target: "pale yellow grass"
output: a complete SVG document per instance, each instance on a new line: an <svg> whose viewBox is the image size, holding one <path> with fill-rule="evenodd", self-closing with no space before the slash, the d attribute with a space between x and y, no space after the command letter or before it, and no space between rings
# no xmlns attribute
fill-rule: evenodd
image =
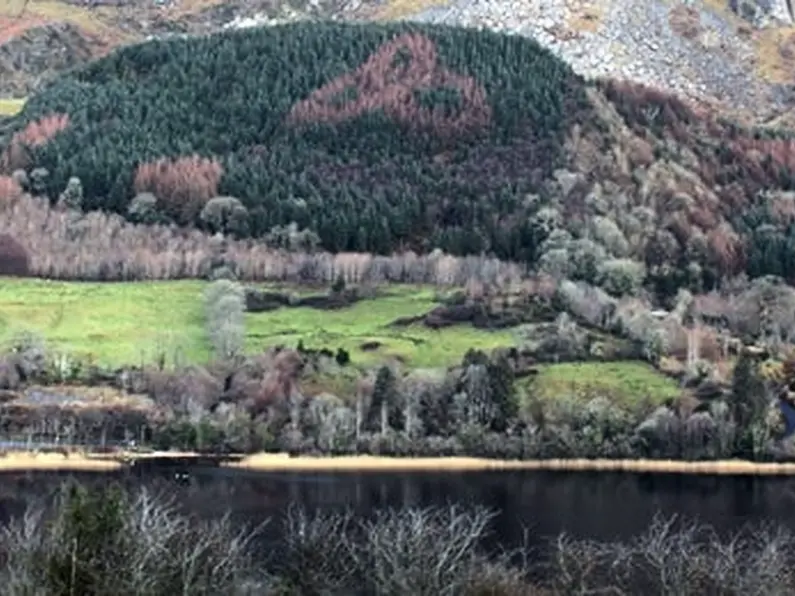
<svg viewBox="0 0 795 596"><path fill-rule="evenodd" d="M14 115L21 111L24 105L25 101L24 99L0 99L0 116L9 116Z"/></svg>
<svg viewBox="0 0 795 596"><path fill-rule="evenodd" d="M600 28L606 11L606 4L608 3L603 0L588 0L579 3L569 11L566 23L566 28L571 31L594 33Z"/></svg>
<svg viewBox="0 0 795 596"><path fill-rule="evenodd" d="M0 472L21 471L25 470L38 471L113 471L121 468L121 462L107 459L94 458L86 454L78 453L71 453L67 454L57 453L9 452L0 457Z"/></svg>
<svg viewBox="0 0 795 596"><path fill-rule="evenodd" d="M758 74L767 80L774 83L792 83L795 66L795 27L782 27L780 28L767 28L755 33L756 65Z"/></svg>
<svg viewBox="0 0 795 596"><path fill-rule="evenodd" d="M449 6L452 0L389 0L384 6L377 10L374 16L378 20L395 20L413 16L432 8L440 8Z"/></svg>
<svg viewBox="0 0 795 596"><path fill-rule="evenodd" d="M292 457L287 454L260 453L243 457L238 462L220 463L223 467L253 471L326 472L340 471L351 472L423 472L506 471L510 470L575 472L584 471L693 474L700 475L786 476L795 474L795 463L758 463L735 460L704 462L693 462L669 460L615 460L595 459L503 460L463 457L434 457L404 458L373 456L314 457L304 456ZM66 455L58 453L10 452L0 456L0 472L29 470L34 471L112 471L120 469L125 462L155 458L200 458L199 454L189 452L113 453L108 454L74 453Z"/></svg>
<svg viewBox="0 0 795 596"><path fill-rule="evenodd" d="M331 471L335 470L354 471L468 471L513 470L606 471L724 475L795 475L795 463L779 464L736 461L692 462L665 460L615 460L561 459L520 461L516 460L494 460L482 458L452 457L424 458L400 458L369 456L323 457L291 457L286 454L257 454L243 458L240 462L222 464L229 467L261 471Z"/></svg>
<svg viewBox="0 0 795 596"><path fill-rule="evenodd" d="M25 9L26 0L3 0L0 4L0 15L16 17L22 16Z"/></svg>
<svg viewBox="0 0 795 596"><path fill-rule="evenodd" d="M91 9L53 0L30 0L26 10L26 14L41 17L54 22L68 22L78 27L87 33L92 34L108 42L116 42L133 41L135 37L114 26L107 20L115 12L103 10L107 7Z"/></svg>
<svg viewBox="0 0 795 596"><path fill-rule="evenodd" d="M222 5L228 2L228 0L183 0L165 9L165 13L168 17L181 16L198 13L211 8Z"/></svg>

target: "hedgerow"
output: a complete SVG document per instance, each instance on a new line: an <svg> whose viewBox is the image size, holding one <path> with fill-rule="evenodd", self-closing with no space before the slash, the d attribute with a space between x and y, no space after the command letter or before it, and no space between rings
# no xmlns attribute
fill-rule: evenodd
<svg viewBox="0 0 795 596"><path fill-rule="evenodd" d="M489 251L502 258L533 258L534 242L526 198L558 166L564 133L586 106L583 82L562 62L532 40L470 30L402 24L385 26L302 23L198 38L152 42L123 49L51 84L27 104L6 157L47 169L47 193L55 199L74 175L83 183L83 209L105 209L125 214L136 193L149 192L157 195L160 210L181 224L200 223L202 205L217 195L239 198L248 213L247 232L258 238L293 221L318 233L323 249L386 253L402 247L425 251L435 247L460 255ZM69 123L64 127L41 127L41 122Z"/></svg>

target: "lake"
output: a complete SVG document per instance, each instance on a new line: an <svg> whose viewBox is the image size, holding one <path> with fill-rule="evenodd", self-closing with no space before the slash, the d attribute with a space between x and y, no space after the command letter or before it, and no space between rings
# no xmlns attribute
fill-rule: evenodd
<svg viewBox="0 0 795 596"><path fill-rule="evenodd" d="M519 546L527 533L531 546L541 547L546 539L564 531L577 537L605 540L628 538L643 531L656 513L697 519L718 529L721 533L735 531L748 522L772 521L788 525L795 522L795 478L737 476L708 477L700 475L514 471L450 473L272 473L241 471L224 468L192 468L184 480L175 479L174 471L93 473L62 473L42 472L0 473L0 521L21 513L28 503L52 494L64 479L71 477L89 484L117 481L129 487L146 486L172 494L185 509L202 516L217 516L229 511L234 518L254 524L283 515L292 502L313 509L333 510L349 508L364 516L378 508L456 504L485 506L498 511L493 523L493 540L506 547Z"/></svg>

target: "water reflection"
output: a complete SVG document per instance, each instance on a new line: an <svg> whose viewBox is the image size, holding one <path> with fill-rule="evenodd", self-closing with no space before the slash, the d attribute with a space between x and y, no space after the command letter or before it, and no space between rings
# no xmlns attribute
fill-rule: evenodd
<svg viewBox="0 0 795 596"><path fill-rule="evenodd" d="M657 512L702 520L723 532L734 531L747 522L775 521L788 525L795 521L795 478L718 477L647 474L532 472L374 474L370 473L260 473L222 469L193 469L184 481L175 480L173 469L143 474L124 472L110 474L29 472L0 474L0 520L22 512L29 501L52 494L63 480L71 476L91 485L116 480L130 487L146 485L173 495L184 508L206 517L231 512L235 519L255 523L284 514L291 503L327 510L352 509L359 515L368 515L378 508L454 504L469 505L480 504L499 511L492 527L495 540L507 547L517 546L528 528L535 546L564 530L579 537L607 540L626 538L643 531Z"/></svg>

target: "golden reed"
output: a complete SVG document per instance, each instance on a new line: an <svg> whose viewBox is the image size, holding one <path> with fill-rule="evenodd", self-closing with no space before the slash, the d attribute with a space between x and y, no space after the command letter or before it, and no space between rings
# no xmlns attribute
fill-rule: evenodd
<svg viewBox="0 0 795 596"><path fill-rule="evenodd" d="M515 470L596 471L619 471L641 473L665 473L719 475L752 475L769 476L795 475L795 463L763 463L735 460L692 462L688 461L664 460L555 459L543 460L498 460L464 457L432 457L404 458L360 455L335 457L290 456L286 454L261 453L243 457L239 461L222 463L223 467L260 471L332 471L369 472L384 471L427 472ZM125 462L155 458L184 458L201 457L197 454L168 452L91 454L84 452L62 453L7 452L0 455L0 472L17 471L50 471L63 470L86 471L111 471L121 469Z"/></svg>
<svg viewBox="0 0 795 596"><path fill-rule="evenodd" d="M458 471L525 470L592 471L609 471L725 475L795 475L795 463L759 463L735 460L723 461L695 462L667 460L552 459L546 460L493 460L482 458L452 457L424 458L405 458L362 456L334 457L290 457L285 454L257 454L243 458L240 462L224 464L229 467L268 471L280 470L313 471L343 470L354 471Z"/></svg>

